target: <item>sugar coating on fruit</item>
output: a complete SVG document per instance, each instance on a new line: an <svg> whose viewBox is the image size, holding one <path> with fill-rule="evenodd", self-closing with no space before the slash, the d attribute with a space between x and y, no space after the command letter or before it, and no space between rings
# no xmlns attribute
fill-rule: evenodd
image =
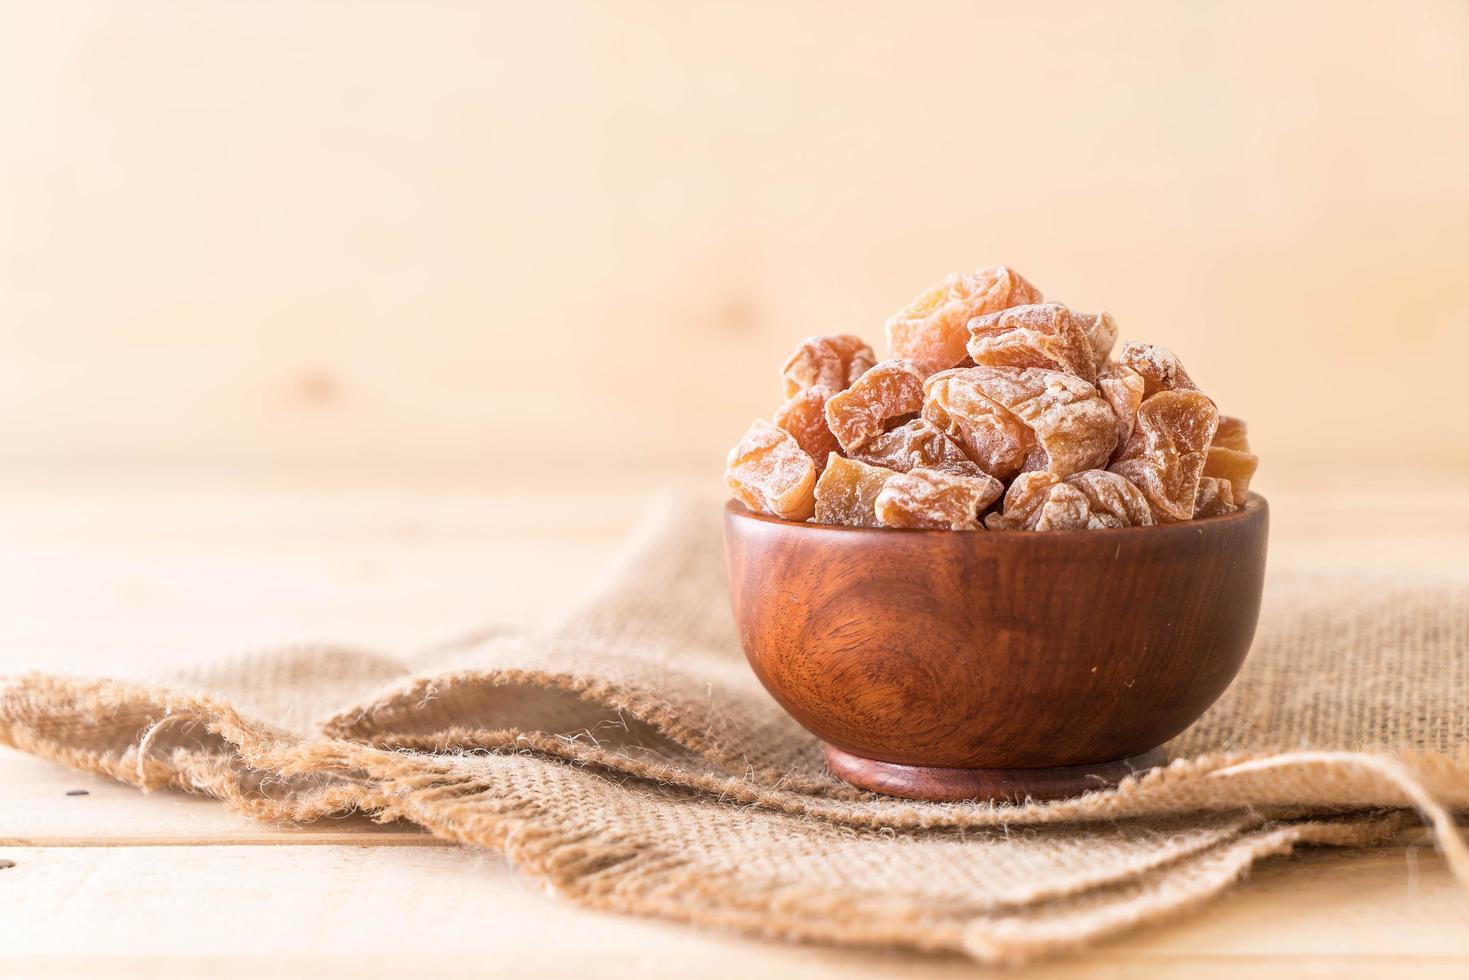
<svg viewBox="0 0 1469 980"><path fill-rule="evenodd" d="M1124 341L1118 360L1142 376L1145 384L1144 397L1148 398L1161 391L1184 390L1198 390L1176 355L1168 349L1161 346L1131 341Z"/></svg>
<svg viewBox="0 0 1469 980"><path fill-rule="evenodd" d="M1097 387L1113 411L1117 424L1118 440L1115 452L1125 446L1134 428L1137 410L1144 398L1145 382L1142 376L1128 366L1118 363L1112 363L1104 367L1098 378Z"/></svg>
<svg viewBox="0 0 1469 980"><path fill-rule="evenodd" d="M892 527L961 530L980 530L979 514L1001 495L1003 484L988 475L972 477L919 468L906 473L899 473L887 479L875 500L876 516L882 524Z"/></svg>
<svg viewBox="0 0 1469 980"><path fill-rule="evenodd" d="M1172 351L1160 345L1118 340L1118 321L1107 312L1087 313L1044 301L1038 289L1007 267L995 266L946 277L892 317L886 326L892 357L880 362L862 338L852 334L812 336L801 342L782 368L787 398L766 422L756 422L729 454L725 478L736 498L763 515L856 526L1047 531L1130 527L1223 515L1243 506L1258 465L1243 419L1221 415Z"/></svg>
<svg viewBox="0 0 1469 980"><path fill-rule="evenodd" d="M827 424L824 404L835 392L824 384L816 384L797 391L774 413L773 420L776 425L790 434L813 461L819 473L824 467L829 454L838 451L839 443Z"/></svg>
<svg viewBox="0 0 1469 980"><path fill-rule="evenodd" d="M815 504L814 514L816 523L868 527L883 527L875 512L875 502L886 481L896 475L896 471L845 458L833 453L814 488Z"/></svg>
<svg viewBox="0 0 1469 980"><path fill-rule="evenodd" d="M1075 375L1041 369L992 368L981 366L961 372L950 384L968 383L978 389L989 401L1000 406L1029 431L1028 448L1019 470L1045 470L1062 477L1088 469L1105 466L1117 444L1118 429L1115 415L1096 387ZM1007 479L1003 474L987 469L998 478Z"/></svg>
<svg viewBox="0 0 1469 980"><path fill-rule="evenodd" d="M1131 481L1146 497L1156 521L1162 524L1192 519L1199 481L1202 476L1208 448L1217 426L1218 413L1212 401L1200 392L1191 390L1161 391L1145 399L1138 409L1136 427L1129 441L1109 469Z"/></svg>
<svg viewBox="0 0 1469 980"><path fill-rule="evenodd" d="M1107 364L1119 334L1119 325L1110 313L1104 311L1094 314L1083 313L1072 311L1072 316L1082 327L1093 353L1093 364L1094 372L1099 374Z"/></svg>
<svg viewBox="0 0 1469 980"><path fill-rule="evenodd" d="M725 475L726 482L737 498L753 511L791 520L803 521L811 516L814 508L815 464L792 435L768 421L762 419L755 421L728 454Z"/></svg>
<svg viewBox="0 0 1469 980"><path fill-rule="evenodd" d="M1061 304L1050 303L1016 306L969 320L967 350L974 364L995 367L1038 368L1068 373L1089 382L1096 380L1096 358L1083 323Z"/></svg>
<svg viewBox="0 0 1469 980"><path fill-rule="evenodd" d="M1223 479L1206 476L1200 479L1194 507L1194 519L1228 514L1237 509L1230 482Z"/></svg>
<svg viewBox="0 0 1469 980"><path fill-rule="evenodd" d="M956 365L965 359L969 336L967 326L970 320L1011 306L1040 303L1043 298L1039 290L1014 271L1004 266L993 266L967 273L951 274L922 293L887 321L885 328L890 349L895 357L915 359L941 369Z"/></svg>
<svg viewBox="0 0 1469 980"><path fill-rule="evenodd" d="M993 529L1056 530L1079 530L1150 525L1154 523L1149 505L1140 491L1122 476L1101 470L1088 470L1062 479L1054 474L1038 471L1021 474L1006 492L1002 511L986 518L987 525Z"/></svg>
<svg viewBox="0 0 1469 980"><path fill-rule="evenodd" d="M835 392L846 388L877 362L870 346L855 335L838 335L809 337L800 344L787 361L782 370L786 386L786 396L790 397L802 389L815 385L823 385Z"/></svg>
<svg viewBox="0 0 1469 980"><path fill-rule="evenodd" d="M918 418L896 427L870 440L859 451L852 453L852 458L874 465L884 466L900 472L906 472L919 468L938 470L962 476L981 476L985 472L964 453L963 449L926 418Z"/></svg>
<svg viewBox="0 0 1469 980"><path fill-rule="evenodd" d="M895 359L881 362L866 371L850 387L828 399L825 406L826 421L844 451L849 454L859 449L905 417L917 412L923 407L924 383L933 370L922 362L907 359Z"/></svg>
<svg viewBox="0 0 1469 980"><path fill-rule="evenodd" d="M1030 428L1007 408L986 394L977 368L947 370L932 377L927 384L922 416L956 445L983 471L1003 481L1013 480L1022 470L1035 447L1035 437Z"/></svg>

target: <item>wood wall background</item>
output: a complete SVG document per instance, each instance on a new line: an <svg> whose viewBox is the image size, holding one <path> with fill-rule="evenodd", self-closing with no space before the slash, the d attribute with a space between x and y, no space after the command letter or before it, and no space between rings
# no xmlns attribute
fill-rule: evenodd
<svg viewBox="0 0 1469 980"><path fill-rule="evenodd" d="M1469 359L1469 4L1439 3L333 3L6 3L0 21L0 468L240 464L546 471L604 460L712 468L751 417L775 407L780 360L804 334L853 330L878 341L883 318L942 273L1003 260L1057 299L1115 312L1125 334L1171 345L1228 412L1246 416L1267 459L1468 458L1465 364Z"/></svg>

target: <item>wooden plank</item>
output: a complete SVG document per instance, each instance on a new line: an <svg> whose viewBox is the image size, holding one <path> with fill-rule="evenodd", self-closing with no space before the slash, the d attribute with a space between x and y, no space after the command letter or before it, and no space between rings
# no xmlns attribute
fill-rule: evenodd
<svg viewBox="0 0 1469 980"><path fill-rule="evenodd" d="M962 960L785 945L576 908L538 892L493 855L457 848L299 847L218 847L138 848L2 848L0 855L17 863L0 874L0 942L6 973L179 977L187 975L254 976L315 976L355 971L364 976L459 975L472 968L510 975L645 977L728 976L950 977L974 975L974 965ZM1080 959L1061 961L1025 974L1045 978L1116 976L1145 966L1152 977L1231 976L1295 977L1312 970L1340 976L1379 976L1402 970L1429 976L1462 975L1469 966L1469 931L1463 928L1462 907L1441 861L1422 850L1385 849L1347 854L1317 852L1287 870L1283 861L1267 866L1231 896L1181 921L1109 942Z"/></svg>
<svg viewBox="0 0 1469 980"><path fill-rule="evenodd" d="M0 673L37 670L92 674L137 673L140 669L319 639L402 656L495 624L528 625L554 612L586 586L646 505L652 486L606 496L595 509L578 505L568 486L534 493L412 492L391 485L350 490L326 481L233 487L207 479L196 482L63 486L44 480L0 489Z"/></svg>

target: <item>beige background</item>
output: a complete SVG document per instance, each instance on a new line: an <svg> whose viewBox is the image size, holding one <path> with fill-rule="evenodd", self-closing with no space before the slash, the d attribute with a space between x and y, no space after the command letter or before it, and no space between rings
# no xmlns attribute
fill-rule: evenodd
<svg viewBox="0 0 1469 980"><path fill-rule="evenodd" d="M0 460L15 468L256 466L543 473L607 457L711 471L750 417L775 407L777 366L797 339L813 332L857 331L877 342L885 316L942 273L999 261L1013 264L1055 299L1116 312L1125 334L1172 345L1227 411L1248 417L1267 466L1303 459L1467 457L1463 371L1469 338L1469 4L1445 3L1051 4L611 4L5 3L0 18Z"/></svg>

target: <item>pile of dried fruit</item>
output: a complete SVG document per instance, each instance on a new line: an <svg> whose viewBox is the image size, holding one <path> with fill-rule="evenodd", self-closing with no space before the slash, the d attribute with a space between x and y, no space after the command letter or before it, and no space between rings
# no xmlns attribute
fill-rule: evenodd
<svg viewBox="0 0 1469 980"><path fill-rule="evenodd" d="M757 419L729 454L725 479L739 500L755 511L792 520L871 527L1054 530L1120 527L1176 522L1228 513L1242 504L1258 460L1249 450L1243 421L1219 414L1169 350L1127 340L1113 359L1118 326L1108 313L1084 314L1042 300L1040 292L1011 269L996 267L948 277L893 316L885 326L894 359L877 362L869 345L851 334L804 340L784 367L787 400L769 422Z"/></svg>

